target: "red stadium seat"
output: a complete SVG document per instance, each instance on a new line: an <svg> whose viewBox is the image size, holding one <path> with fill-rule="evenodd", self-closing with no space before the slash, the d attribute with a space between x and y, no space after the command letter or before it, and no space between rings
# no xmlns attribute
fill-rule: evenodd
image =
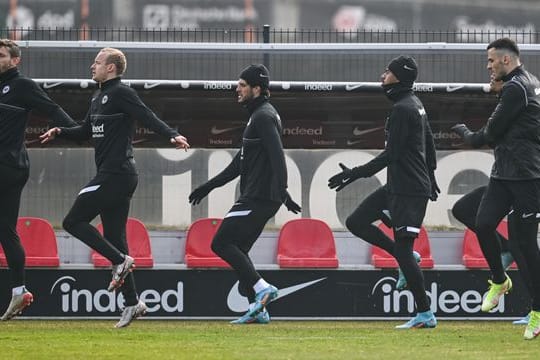
<svg viewBox="0 0 540 360"><path fill-rule="evenodd" d="M414 243L414 250L420 253L422 260L420 264L421 268L434 268L434 261L432 257L428 235L424 227L422 226L419 234ZM396 268L399 266L395 258L384 250L376 246L372 246L372 263L375 267L382 268ZM392 229L382 223L378 226L386 235L393 239L394 237Z"/></svg>
<svg viewBox="0 0 540 360"><path fill-rule="evenodd" d="M280 267L285 268L303 268L308 267L321 268L337 268L339 264L336 253L335 241L332 231L326 223L317 219L302 218L289 221L282 226L278 240L278 248L277 261Z"/></svg>
<svg viewBox="0 0 540 360"><path fill-rule="evenodd" d="M129 251L129 255L135 259L135 265L140 268L152 268L154 263L151 248L149 234L144 224L140 220L133 218L128 218L126 226L126 235ZM94 251L92 251L92 261L95 267L107 267L111 266L111 262L101 255ZM101 223L97 225L98 231L103 235L103 227Z"/></svg>
<svg viewBox="0 0 540 360"><path fill-rule="evenodd" d="M471 230L467 228L464 233L463 246L463 255L462 257L463 263L467 268L476 269L486 269L490 268L485 259L480 247L479 242L475 233ZM506 238L508 238L508 226L507 222L503 220L498 226L497 231ZM510 267L515 269L517 266L515 262Z"/></svg>
<svg viewBox="0 0 540 360"><path fill-rule="evenodd" d="M211 250L211 243L223 219L215 218L204 218L195 221L188 230L186 238L185 257L185 262L187 267L192 268L202 267L207 268L231 268L228 264Z"/></svg>
<svg viewBox="0 0 540 360"><path fill-rule="evenodd" d="M25 250L27 267L56 267L60 264L57 246L57 241L53 227L47 220L41 218L27 217L20 217L17 222L16 229ZM3 250L0 253L0 266L7 266L7 262Z"/></svg>

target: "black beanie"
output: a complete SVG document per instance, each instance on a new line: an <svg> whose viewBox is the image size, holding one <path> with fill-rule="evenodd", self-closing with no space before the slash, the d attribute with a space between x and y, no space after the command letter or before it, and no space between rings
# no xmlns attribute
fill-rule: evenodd
<svg viewBox="0 0 540 360"><path fill-rule="evenodd" d="M263 89L268 89L269 85L269 72L267 68L262 64L252 64L245 68L240 74L239 78L244 80L252 87L259 86Z"/></svg>
<svg viewBox="0 0 540 360"><path fill-rule="evenodd" d="M416 62L413 57L407 56L399 56L390 61L387 67L395 76L400 82L406 85L411 85L416 80L418 72L418 68Z"/></svg>

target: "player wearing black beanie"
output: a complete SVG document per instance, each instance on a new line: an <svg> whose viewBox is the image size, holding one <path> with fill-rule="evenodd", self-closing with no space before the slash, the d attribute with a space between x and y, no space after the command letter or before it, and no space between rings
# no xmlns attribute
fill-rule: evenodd
<svg viewBox="0 0 540 360"><path fill-rule="evenodd" d="M415 60L411 57L402 55L391 60L392 61L388 64L388 68L402 84L411 87L416 79L418 74L418 68Z"/></svg>
<svg viewBox="0 0 540 360"><path fill-rule="evenodd" d="M386 143L384 151L368 163L352 168L339 164L342 171L329 179L328 186L339 191L356 179L370 177L387 167L387 183L367 197L346 220L346 226L354 235L392 254L398 262L400 269L396 289L401 290L408 286L414 297L418 314L408 322L396 328L405 329L424 327L433 328L438 324L430 308L429 300L425 291L423 275L418 263L421 259L419 254L413 251L414 240L418 237L427 206L428 199L435 201L440 191L435 180L434 171L436 167L435 147L426 112L421 102L414 94L412 88L418 72L416 62L410 56L399 56L391 61L381 76L381 85L386 95L394 104L385 124ZM372 223L380 220L393 229L394 241Z"/></svg>
<svg viewBox="0 0 540 360"><path fill-rule="evenodd" d="M240 74L239 78L245 80L251 87L260 86L262 90L268 89L269 85L269 72L267 68L262 64L252 64L245 68Z"/></svg>
<svg viewBox="0 0 540 360"><path fill-rule="evenodd" d="M222 172L197 188L189 195L189 202L196 206L211 190L224 185L240 175L240 196L225 217L212 241L211 249L234 269L239 280L239 292L248 298L250 305L245 314L231 323L238 324L267 323L271 320L265 306L277 298L278 289L265 281L256 270L248 254L269 219L274 216L283 203L290 212L297 213L301 211L300 206L293 201L287 191L287 172L281 136L282 128L280 116L268 100L269 72L263 64L249 66L240 73L237 89L237 101L249 111L249 120L243 133L241 148L232 161Z"/></svg>

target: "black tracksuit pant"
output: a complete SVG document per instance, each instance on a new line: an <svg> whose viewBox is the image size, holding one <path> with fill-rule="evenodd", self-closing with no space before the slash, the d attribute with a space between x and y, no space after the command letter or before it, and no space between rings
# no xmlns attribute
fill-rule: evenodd
<svg viewBox="0 0 540 360"><path fill-rule="evenodd" d="M281 204L276 202L264 200L241 200L234 204L223 220L212 242L211 247L213 251L230 265L235 271L239 279L239 293L247 297L250 303L253 303L255 299L255 293L253 287L261 277L255 268L248 254L253 245L263 230L265 225L269 219L273 217L278 210Z"/></svg>
<svg viewBox="0 0 540 360"><path fill-rule="evenodd" d="M494 283L502 283L505 279L505 274L501 262L500 255L501 251L499 243L495 236L495 230L499 223L512 208L514 212L509 222L509 237L511 242L515 240L518 244L525 261L524 262L531 280L532 288L532 309L540 312L540 252L537 241L538 223L540 216L540 179L508 181L491 178L480 203L476 219L476 232L484 255L490 267Z"/></svg>
<svg viewBox="0 0 540 360"><path fill-rule="evenodd" d="M400 268L403 272L416 303L418 312L424 312L430 310L429 301L425 290L423 274L412 253L414 241L418 234L426 210L427 198L407 196L392 195L388 193L384 187L381 187L368 196L346 220L346 227L355 235L370 243L383 249L396 258ZM373 222L382 220L386 225L393 228L395 241L386 236ZM417 233L406 230L418 229Z"/></svg>
<svg viewBox="0 0 540 360"><path fill-rule="evenodd" d="M137 185L138 179L137 175L131 174L99 174L80 191L71 209L63 221L63 226L68 232L111 261L115 265L121 264L124 260L123 254L128 254L128 249L126 237L126 226L131 198ZM120 288L124 297L126 306L136 305L138 301L133 274L129 274L125 280L124 285ZM103 226L103 237L90 222L100 214Z"/></svg>
<svg viewBox="0 0 540 360"><path fill-rule="evenodd" d="M16 227L19 211L22 191L29 177L29 170L10 167L0 164L0 197L2 204L0 207L0 242L3 248L11 275L11 283L12 287L17 287L25 284L25 252L18 235L16 231Z"/></svg>
<svg viewBox="0 0 540 360"><path fill-rule="evenodd" d="M476 233L476 219L479 206L482 198L488 186L482 186L466 194L455 203L452 209L452 213L455 218ZM507 239L497 231L495 235L500 245L501 251L510 251L519 269L520 274L530 295L533 291L531 279L525 258L521 250L517 239ZM515 218L516 214L512 211L508 215L508 219L509 233L514 233L517 231L512 228L517 225Z"/></svg>

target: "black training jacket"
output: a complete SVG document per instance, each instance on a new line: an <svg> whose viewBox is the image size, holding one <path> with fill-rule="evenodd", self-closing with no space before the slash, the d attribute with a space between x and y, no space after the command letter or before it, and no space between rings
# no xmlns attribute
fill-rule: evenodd
<svg viewBox="0 0 540 360"><path fill-rule="evenodd" d="M100 88L93 94L88 112L82 125L72 128L62 128L59 136L65 138L73 140L86 140L92 138L95 150L95 161L98 173L136 174L132 143L135 130L135 121L139 120L147 127L159 134L172 138L179 135L177 131L171 128L157 117L141 100L133 89L121 83L121 78L117 77L102 83Z"/></svg>
<svg viewBox="0 0 540 360"><path fill-rule="evenodd" d="M0 163L7 166L15 168L29 168L29 161L27 151L25 145L25 131L30 111L34 111L50 119L52 126L62 126L69 127L77 125L64 111L62 108L52 101L42 89L32 80L21 75L17 68L12 68L1 74L0 75Z"/></svg>
<svg viewBox="0 0 540 360"><path fill-rule="evenodd" d="M488 144L494 148L495 163L492 168L491 177L503 180L526 180L540 178L540 83L537 78L519 66L503 78L504 84L500 95L498 104L483 128L472 135L472 146L478 147Z"/></svg>
<svg viewBox="0 0 540 360"><path fill-rule="evenodd" d="M436 156L434 143L426 112L421 102L414 94L410 88L396 84L386 92L387 97L394 102L391 112L386 121L385 127L386 143L384 151L364 166L370 177L387 166L387 180L386 189L391 194L396 194L414 196L424 196L429 197L431 193L430 173L436 169Z"/></svg>
<svg viewBox="0 0 540 360"><path fill-rule="evenodd" d="M232 161L222 172L208 182L213 187L221 186L239 176L241 195L239 200L248 199L260 199L283 203L287 194L287 173L283 148L281 138L282 129L280 117L275 108L269 103L265 97L261 96L251 101L247 107L251 115L244 131L241 148Z"/></svg>

